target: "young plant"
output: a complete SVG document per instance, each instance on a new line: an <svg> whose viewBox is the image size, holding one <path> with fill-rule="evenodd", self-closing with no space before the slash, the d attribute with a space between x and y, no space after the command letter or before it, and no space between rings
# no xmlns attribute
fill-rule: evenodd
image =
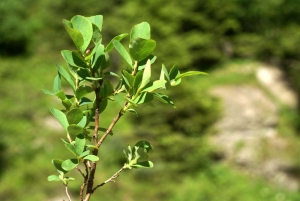
<svg viewBox="0 0 300 201"><path fill-rule="evenodd" d="M53 91L43 90L47 94L57 96L61 101L63 109L50 108L50 111L65 130L66 134L61 140L71 154L70 158L63 160L53 158L52 163L59 174L48 176L48 181L61 181L65 186L67 197L71 200L68 190L68 184L75 179L67 176L67 172L76 169L82 177L83 181L79 192L80 200L88 201L96 189L114 180L124 169L141 168L153 168L153 163L148 158L148 154L153 148L149 142L140 140L133 147L129 146L124 151L126 160L120 169L103 183L95 184L94 180L99 159L98 153L107 136L111 134L114 127L120 118L127 112L138 114L134 108L145 105L152 106L155 99L175 107L171 99L161 92L171 87L178 85L183 77L194 75L204 75L205 73L197 71L190 71L182 74L175 65L168 71L163 64L159 79L152 79L152 67L157 57L152 55L157 43L150 36L150 26L146 21L134 26L129 34L121 34L113 38L106 46L102 44L102 31L103 16L99 15L88 17L78 15L69 20L63 20L64 27L76 46L77 50L62 50L61 54L67 63L67 68L57 65L57 75L54 80ZM100 116L108 105L108 101L117 104L120 109L107 129L100 126ZM114 72L110 70L111 63L109 54L114 48L125 61L126 67L119 72ZM60 85L63 78L73 92L67 95ZM129 35L129 51L122 45L121 40ZM83 164L84 170L80 169L79 164Z"/></svg>

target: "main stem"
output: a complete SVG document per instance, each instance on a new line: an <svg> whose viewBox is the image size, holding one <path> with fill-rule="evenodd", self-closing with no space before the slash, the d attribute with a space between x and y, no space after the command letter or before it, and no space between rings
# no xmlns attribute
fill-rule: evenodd
<svg viewBox="0 0 300 201"><path fill-rule="evenodd" d="M99 109L101 101L101 100L99 96L100 90L100 86L99 86L95 89L96 101L95 99L96 104L95 113L95 125L93 137L95 147L97 144L98 139L99 123ZM97 165L96 162L92 162L90 169L89 177L88 177L86 193L85 201L88 201L90 198L93 192L94 178L95 173ZM98 149L96 148L94 148L92 153L96 156L98 155Z"/></svg>
<svg viewBox="0 0 300 201"><path fill-rule="evenodd" d="M124 112L124 108L128 107L128 102L125 102L124 106L125 107L121 109L108 128L102 136L98 142L99 120L99 109L101 101L101 97L99 97L101 84L100 82L100 86L95 89L96 98L95 121L95 125L93 137L94 141L94 145L97 147L92 151L93 155L97 156L98 154L98 150L108 135L113 129L113 128L118 121L123 115L125 111ZM104 182L103 184L97 186L97 187L93 188L94 184L94 178L97 165L97 163L93 161L90 168L90 172L88 177L86 195L84 201L88 201L95 190L99 187L102 186L108 182ZM121 170L116 173L117 176L124 168L122 166ZM112 178L114 178L115 174Z"/></svg>

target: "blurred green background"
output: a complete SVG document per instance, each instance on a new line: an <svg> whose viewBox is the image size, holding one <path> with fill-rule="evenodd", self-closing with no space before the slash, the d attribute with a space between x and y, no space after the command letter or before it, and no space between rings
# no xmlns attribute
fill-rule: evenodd
<svg viewBox="0 0 300 201"><path fill-rule="evenodd" d="M42 93L41 88L51 88L53 79L56 74L55 64L65 65L60 55L62 49L75 49L61 22L62 19L70 19L77 14L87 16L100 14L104 16L103 37L105 45L115 36L121 33L129 33L132 26L143 21L149 22L152 30L152 38L158 42L155 53L158 57L157 65L159 70L161 62L169 68L176 63L182 71L197 70L209 72L209 76L193 77L185 81L183 85L170 94L178 109L157 104L156 111L149 108L138 109L139 118L127 114L114 129L115 136L108 138L100 153L101 158L96 181L100 183L108 178L121 167L125 159L121 150L141 139L151 140L155 148L150 155L155 165L154 169L128 171L124 171L115 183L107 184L96 192L91 200L115 200L132 201L137 200L188 201L260 201L273 200L277 201L300 200L299 184L300 172L300 162L299 113L298 106L289 106L281 102L256 80L255 70L258 65L271 65L283 72L284 78L295 93L297 101L300 94L300 1L292 0L166 0L162 1L154 0L104 0L100 1L92 0L81 1L67 0L0 0L0 75L1 79L0 122L0 200L38 200L53 201L66 199L63 185L47 181L47 176L56 172L51 163L52 158L61 158L68 155L59 138L65 135L51 115L48 108L58 106L57 100ZM263 139L258 152L260 162L255 161L251 169L238 164L227 155L220 145L212 143L212 137L223 131L215 125L226 115L224 100L211 92L216 88L224 86L245 86L258 87L278 108L276 115L277 121L275 128L279 138L286 143L284 153L278 154L273 146L269 146L269 138ZM289 180L279 183L265 177L260 173L253 173L252 169L263 169L260 165L271 158L279 161L288 159L289 165L282 171L296 184L294 188L287 188ZM78 200L78 190L81 184L79 172L74 172L72 176L78 179L69 186L73 199ZM109 123L115 114L114 106L110 105L111 110L102 117L105 124ZM114 68L122 66L121 60L114 51L112 57ZM245 145L245 141L235 144L234 152L238 153ZM242 112L248 108L239 108Z"/></svg>

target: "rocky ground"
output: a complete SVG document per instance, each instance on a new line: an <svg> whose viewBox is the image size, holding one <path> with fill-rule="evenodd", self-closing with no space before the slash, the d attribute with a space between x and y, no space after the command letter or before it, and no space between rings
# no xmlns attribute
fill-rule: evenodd
<svg viewBox="0 0 300 201"><path fill-rule="evenodd" d="M223 156L224 161L234 165L235 167L247 172L247 173L261 177L269 181L288 188L288 189L295 190L299 188L299 181L290 173L294 166L293 162L286 155L287 149L290 149L289 142L278 133L278 128L280 107L283 105L290 107L296 107L297 101L295 94L288 86L281 71L276 68L260 65L251 68L249 72L255 73L259 85L231 85L216 87L211 92L222 99L224 109L223 116L216 126L218 133L211 138L212 143Z"/></svg>

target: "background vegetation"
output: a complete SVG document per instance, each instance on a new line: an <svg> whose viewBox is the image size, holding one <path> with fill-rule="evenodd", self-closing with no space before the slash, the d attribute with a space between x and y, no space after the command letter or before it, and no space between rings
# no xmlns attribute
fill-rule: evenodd
<svg viewBox="0 0 300 201"><path fill-rule="evenodd" d="M60 54L61 49L71 49L73 45L61 23L62 18L68 19L77 14L88 16L98 14L104 15L104 41L108 42L112 37L120 33L129 32L132 25L145 21L151 24L152 36L158 44L155 54L159 56L168 67L175 63L182 69L194 69L210 72L210 76L191 80L184 84L196 86L194 96L188 98L182 93L171 94L179 109L166 108L162 105L163 115L145 110L139 112L139 118L128 116L129 120L122 119L115 129L116 136L107 141L115 147L99 153L103 160L102 173L97 179L100 183L117 170L120 164L124 164L122 151L127 144L132 144L138 137L143 136L154 142L155 149L164 151L164 155L156 155L157 151L152 152L156 167L152 170L140 170L133 174L124 172L115 184L109 184L97 192L103 200L136 200L141 197L145 200L210 200L214 201L225 200L300 200L300 193L288 191L272 185L261 179L248 176L219 162L213 148L207 142L207 137L215 132L213 125L222 114L221 101L207 93L211 86L238 82L236 77L224 72L221 79L219 73L224 67L224 63L231 63L237 60L255 60L273 63L283 69L291 85L297 92L300 98L300 14L300 3L293 0L229 0L225 1L215 0L190 0L186 1L172 0L138 0L132 1L116 0L88 1L54 0L5 0L0 2L0 75L1 79L0 130L1 137L0 144L0 196L1 200L61 200L64 195L63 187L46 181L47 176L54 170L50 162L53 157L60 155L64 146L57 141L61 131L51 120L48 107L55 104L54 100L41 93L41 88L49 88L56 73L55 64L64 64ZM290 129L296 140L299 126L298 122L283 121ZM113 55L114 67L122 67L121 59ZM78 182L71 189L74 194L78 192ZM254 82L252 77L240 81L247 82ZM197 103L197 108L189 108L190 103ZM152 117L148 122L143 121L148 114ZM109 123L114 113L107 114ZM299 115L293 113L292 121Z"/></svg>

